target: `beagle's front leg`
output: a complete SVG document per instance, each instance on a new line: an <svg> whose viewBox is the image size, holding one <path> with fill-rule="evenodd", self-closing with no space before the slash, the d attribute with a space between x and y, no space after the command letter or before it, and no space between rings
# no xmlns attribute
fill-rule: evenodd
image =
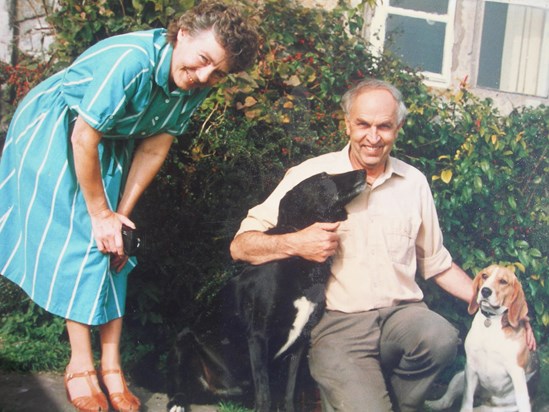
<svg viewBox="0 0 549 412"><path fill-rule="evenodd" d="M508 367L508 372L511 378L513 384L515 395L516 402L519 412L531 412L531 406L529 397L526 377L524 369L514 363L513 365Z"/></svg>
<svg viewBox="0 0 549 412"><path fill-rule="evenodd" d="M465 389L463 393L462 403L461 407L460 412L472 412L474 403L474 396L477 385L479 379L477 374L475 370L470 365L467 361L465 368Z"/></svg>

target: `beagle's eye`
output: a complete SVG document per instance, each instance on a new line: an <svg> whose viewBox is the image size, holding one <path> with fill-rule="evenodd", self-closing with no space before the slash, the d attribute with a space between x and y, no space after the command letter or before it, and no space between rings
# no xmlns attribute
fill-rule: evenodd
<svg viewBox="0 0 549 412"><path fill-rule="evenodd" d="M489 275L486 273L482 273L481 278L482 276L483 281L484 280L488 279Z"/></svg>
<svg viewBox="0 0 549 412"><path fill-rule="evenodd" d="M505 286L506 285L509 283L506 279L500 279L499 282L500 284Z"/></svg>

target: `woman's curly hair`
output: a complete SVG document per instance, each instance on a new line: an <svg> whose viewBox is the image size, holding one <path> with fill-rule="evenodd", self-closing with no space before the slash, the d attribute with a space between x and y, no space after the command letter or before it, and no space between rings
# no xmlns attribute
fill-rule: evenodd
<svg viewBox="0 0 549 412"><path fill-rule="evenodd" d="M167 34L168 41L174 46L177 41L177 35L180 29L187 31L192 36L213 28L216 39L225 50L228 56L229 67L231 72L238 72L246 69L254 65L258 50L259 36L255 25L243 16L240 10L233 6L217 1L205 1L191 9L170 23Z"/></svg>

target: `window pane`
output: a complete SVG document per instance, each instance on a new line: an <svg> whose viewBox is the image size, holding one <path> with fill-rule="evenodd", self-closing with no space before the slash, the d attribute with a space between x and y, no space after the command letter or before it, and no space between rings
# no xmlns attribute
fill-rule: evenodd
<svg viewBox="0 0 549 412"><path fill-rule="evenodd" d="M435 22L426 20L395 15L389 15L386 24L386 29L385 48L402 57L405 63L413 67L420 68L421 70L436 73L442 73L442 63L444 48L445 28L445 23Z"/></svg>
<svg viewBox="0 0 549 412"><path fill-rule="evenodd" d="M549 11L540 8L499 3L487 1L485 7L479 62L478 85L497 89L504 91L521 93L547 97L549 93L549 24L548 19Z"/></svg>
<svg viewBox="0 0 549 412"><path fill-rule="evenodd" d="M396 7L425 12L440 14L448 14L448 0L390 0L390 5Z"/></svg>
<svg viewBox="0 0 549 412"><path fill-rule="evenodd" d="M487 2L485 5L485 12L482 33L482 37L479 64L478 85L499 89L501 72L501 62L503 51L503 43L504 39L508 5L503 3L491 3Z"/></svg>

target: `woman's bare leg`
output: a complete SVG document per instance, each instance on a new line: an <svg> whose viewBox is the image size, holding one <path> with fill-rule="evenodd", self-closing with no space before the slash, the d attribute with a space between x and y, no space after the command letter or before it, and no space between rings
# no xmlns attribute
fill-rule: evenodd
<svg viewBox="0 0 549 412"><path fill-rule="evenodd" d="M118 318L100 326L101 347L102 351L101 362L101 369L103 373L103 381L110 395L111 404L115 410L135 411L139 410L140 403L139 399L126 388L124 382L124 378L121 372L117 373L112 371L121 371L120 348L120 341L122 329L122 318Z"/></svg>
<svg viewBox="0 0 549 412"><path fill-rule="evenodd" d="M117 370L121 369L120 352L120 342L123 322L123 318L121 317L104 324L99 327L101 344L101 370L105 371L110 370ZM104 382L110 393L115 393L122 392L123 390L122 382L119 376L114 374L109 374L104 377Z"/></svg>
<svg viewBox="0 0 549 412"><path fill-rule="evenodd" d="M90 326L69 320L65 320L71 348L71 357L66 369L66 373L79 373L87 371L94 371L95 369L92 350L91 339ZM72 399L84 396L90 396L92 393L87 383L87 379L83 377L71 379L67 385ZM91 376L92 381L98 391L100 390L96 376Z"/></svg>

